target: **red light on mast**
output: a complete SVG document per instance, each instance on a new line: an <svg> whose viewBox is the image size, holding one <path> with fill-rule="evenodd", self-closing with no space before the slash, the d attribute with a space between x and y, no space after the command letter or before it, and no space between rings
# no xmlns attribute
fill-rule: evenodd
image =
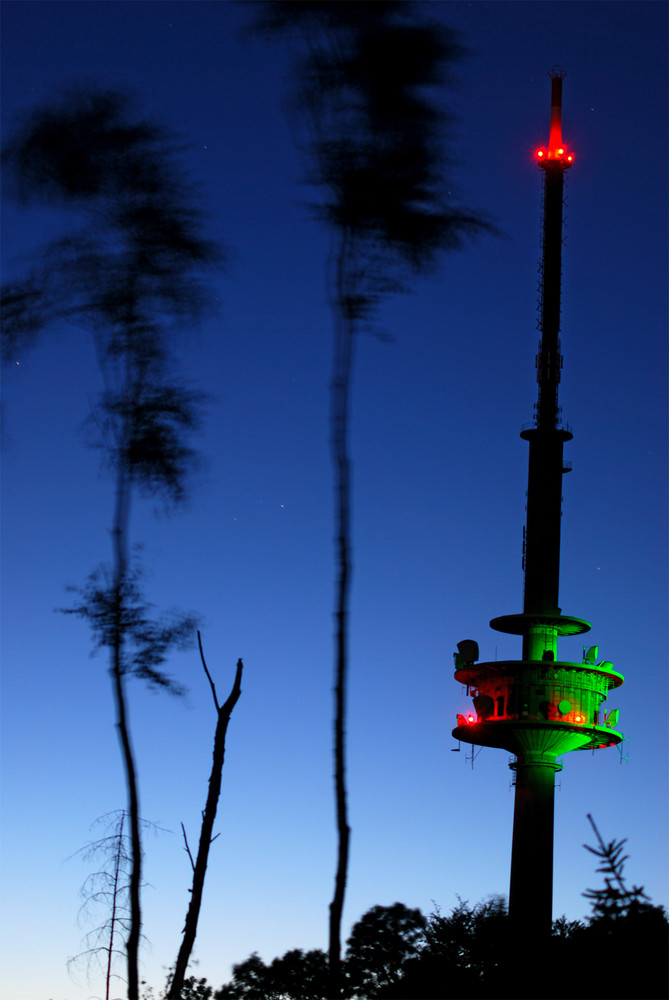
<svg viewBox="0 0 669 1000"><path fill-rule="evenodd" d="M549 74L552 82L551 91L551 112L549 138L548 145L537 150L536 155L538 161L542 166L552 164L565 168L571 165L573 161L573 154L567 152L562 137L561 119L562 81L566 73L559 67L554 67Z"/></svg>

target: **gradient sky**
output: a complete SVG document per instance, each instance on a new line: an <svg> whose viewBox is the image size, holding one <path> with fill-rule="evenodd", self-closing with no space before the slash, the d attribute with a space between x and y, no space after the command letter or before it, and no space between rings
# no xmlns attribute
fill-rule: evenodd
<svg viewBox="0 0 669 1000"><path fill-rule="evenodd" d="M606 839L628 837L628 878L667 904L666 393L667 6L656 2L431 3L430 13L459 29L471 51L448 104L459 116L453 185L464 203L489 213L503 233L444 261L438 274L384 308L380 323L393 341L359 340L353 404L355 574L352 599L349 758L352 853L344 932L372 905L400 901L425 911L508 892L513 797L505 752L452 753L455 717L468 703L452 676L454 644L467 636L479 640L482 660L520 656L520 640L490 631L489 618L522 610L521 545L528 452L518 430L533 417L541 180L531 152L548 138L550 66L565 67L563 126L577 160L568 177L563 298L563 415L576 435L565 451L575 470L565 479L561 591L562 610L593 622L588 638L627 680L606 704L619 709L624 749L567 755L556 795L554 914L576 919L589 912L581 892L601 882L583 842L594 842L585 814L591 812ZM149 504L135 509L133 537L144 544L148 595L160 607L179 606L202 614L204 647L221 696L227 695L239 655L245 662L243 693L230 725L221 807L195 953L195 971L218 987L254 949L267 961L290 948L325 948L335 857L331 748L332 620L332 498L327 425L331 332L322 273L328 237L309 216L300 160L282 106L288 63L284 50L240 35L250 7L220 2L50 2L3 2L3 127L64 83L88 81L134 88L146 112L179 132L194 185L211 215L211 231L232 249L229 266L216 282L220 313L191 336L181 358L184 378L213 396L200 444L205 462L186 514L155 517ZM82 949L78 891L91 867L71 856L90 839L95 818L125 805L105 655L90 659L90 635L82 622L53 612L92 568L109 557L110 485L78 432L100 383L86 333L62 326L4 371L2 508L3 994L6 1000L85 1000L103 987L67 976L66 959ZM159 989L178 948L191 876L179 824L196 840L209 770L215 716L208 686L195 651L177 656L170 668L190 691L182 702L131 685L130 698L144 817L168 831L147 839L144 978ZM32 249L68 222L57 214L4 205L4 277L21 273ZM561 641L561 658L580 660L582 639Z"/></svg>

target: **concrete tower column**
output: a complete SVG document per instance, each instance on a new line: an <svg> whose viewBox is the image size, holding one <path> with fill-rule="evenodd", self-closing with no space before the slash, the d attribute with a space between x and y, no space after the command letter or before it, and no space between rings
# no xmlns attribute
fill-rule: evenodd
<svg viewBox="0 0 669 1000"><path fill-rule="evenodd" d="M535 940L550 936L552 921L554 801L555 772L562 768L553 758L538 754L521 754L511 766L515 774L515 796L509 900L509 915L515 930Z"/></svg>

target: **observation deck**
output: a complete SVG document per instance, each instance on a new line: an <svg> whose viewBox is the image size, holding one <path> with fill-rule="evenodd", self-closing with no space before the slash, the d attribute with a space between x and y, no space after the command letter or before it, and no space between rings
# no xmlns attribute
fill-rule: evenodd
<svg viewBox="0 0 669 1000"><path fill-rule="evenodd" d="M455 679L466 686L467 696L473 698L474 712L457 716L458 725L452 732L456 739L473 744L504 749L516 755L539 754L545 757L554 757L574 750L599 749L619 744L624 737L615 728L619 714L615 709L606 714L602 707L610 690L622 686L624 679L607 660L597 664L548 659L544 660L498 661L456 665Z"/></svg>

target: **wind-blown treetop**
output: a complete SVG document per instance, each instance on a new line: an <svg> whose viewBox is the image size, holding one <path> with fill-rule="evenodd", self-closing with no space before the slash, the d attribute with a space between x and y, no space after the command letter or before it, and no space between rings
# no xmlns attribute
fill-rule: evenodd
<svg viewBox="0 0 669 1000"><path fill-rule="evenodd" d="M452 29L418 15L413 4L402 2L285 2L264 4L256 26L268 34L290 34L299 44L292 104L306 128L307 182L319 188L321 197L313 206L318 216L345 233L365 259L360 281L366 292L348 306L364 312L385 293L405 288L404 269L419 273L434 264L440 251L460 248L467 237L492 228L480 213L462 208L452 199L448 173L452 165L445 140L454 117L445 109L440 89L451 81L452 68L467 52Z"/></svg>
<svg viewBox="0 0 669 1000"><path fill-rule="evenodd" d="M127 352L129 329L138 348L150 341L155 356L167 354L165 332L199 316L209 300L203 281L204 272L223 261L221 247L203 235L203 216L178 165L175 146L161 127L141 119L129 94L115 89L79 88L65 90L53 101L29 111L19 121L2 150L2 165L8 193L22 204L45 204L73 211L84 225L45 246L28 274L3 288L5 318L4 345L8 354L57 317L68 318L94 330L101 361Z"/></svg>

